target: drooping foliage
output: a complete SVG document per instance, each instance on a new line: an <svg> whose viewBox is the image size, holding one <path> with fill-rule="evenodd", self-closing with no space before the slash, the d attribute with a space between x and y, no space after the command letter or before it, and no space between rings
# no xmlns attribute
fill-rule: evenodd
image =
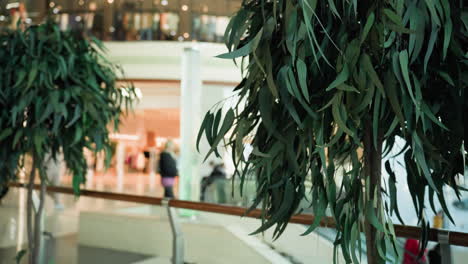
<svg viewBox="0 0 468 264"><path fill-rule="evenodd" d="M46 181L44 166L47 161L46 157L56 157L57 153L63 153L66 166L73 176L73 187L78 194L80 185L84 182L87 165L83 150L88 149L94 152L105 151L110 154L109 123L117 128L120 116L130 105L135 96L134 88L130 85L117 83L118 68L103 57L103 46L98 40L85 38L80 31L61 31L55 23L49 21L43 24L13 31L5 29L0 32L0 169L0 184L6 184L15 179L26 154L34 158L41 180Z"/></svg>
<svg viewBox="0 0 468 264"><path fill-rule="evenodd" d="M359 236L367 222L378 232L376 244L379 255L383 258L395 237L390 215L399 215L395 183L396 178L392 164L386 163L384 167L390 176L388 183L371 181L371 174L381 176L380 165L376 166L394 146L397 137L407 142L403 152L409 188L420 224L426 228L425 213L425 195L429 196L432 209L434 200L438 200L449 216L442 190L447 185L460 195L457 178L464 171L464 113L468 111L463 92L468 85L468 8L463 0L244 0L241 8L231 20L225 35L225 41L230 52L218 57L229 59L242 58L243 80L235 89L239 97L238 103L231 109L215 109L207 114L201 126L199 142L204 133L212 148L208 156L224 143L231 148L240 181L244 181L248 171L254 171L258 182L257 195L252 207L262 206L263 222L257 233L274 226L275 236L279 236L285 229L290 218L301 209L300 203L309 191L312 197L310 204L316 217L307 234L316 228L328 210L336 222L337 229L336 246L340 247L347 262L359 262L356 253L361 246ZM245 157L244 150L248 142L254 149L250 156ZM379 171L368 172L372 162ZM311 188L306 187L306 181L311 181Z"/></svg>

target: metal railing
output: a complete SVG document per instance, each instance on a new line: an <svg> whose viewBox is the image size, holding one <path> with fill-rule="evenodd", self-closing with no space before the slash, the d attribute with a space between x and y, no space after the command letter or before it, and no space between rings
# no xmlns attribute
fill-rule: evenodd
<svg viewBox="0 0 468 264"><path fill-rule="evenodd" d="M173 235L173 263L178 264L183 262L183 239L173 208L186 209L214 213L255 218L260 218L262 214L261 210L255 209L246 214L246 208L240 207L189 201L153 197L118 193L88 190L80 190L80 196L117 201L130 202L142 204L164 206L167 208ZM435 229L430 229L428 236L428 240L438 242L442 244L468 247L468 233L458 232L452 232L447 230ZM419 239L421 234L422 229L416 226L394 225L395 233L397 237ZM299 214L294 216L290 219L290 223L309 225L313 223L315 216L307 214ZM75 194L72 188L67 187L49 186L46 191L50 192L74 195ZM334 219L330 217L325 217L321 220L320 227L333 228L336 227ZM11 183L10 187L27 188L27 185L23 183ZM34 185L34 189L39 189L41 185Z"/></svg>

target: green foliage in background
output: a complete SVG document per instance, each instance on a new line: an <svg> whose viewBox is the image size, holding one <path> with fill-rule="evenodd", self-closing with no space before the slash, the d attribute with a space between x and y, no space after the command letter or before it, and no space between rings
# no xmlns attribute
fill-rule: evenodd
<svg viewBox="0 0 468 264"><path fill-rule="evenodd" d="M95 153L103 151L107 153L107 161L110 162L111 144L109 137L110 126L117 130L121 114L131 106L131 101L136 97L134 88L130 85L117 84L117 75L119 68L107 61L103 55L103 46L98 40L86 38L81 31L68 31L62 32L54 22L49 20L42 24L12 31L4 28L0 33L0 187L10 182L16 180L18 173L28 167L27 227L29 263L33 264L45 261L41 255L42 231L41 220L44 209L46 186L49 180L46 167L52 159L57 160L62 154L67 168L73 176L73 186L75 193L79 194L80 186L85 180L87 165L84 149L88 149ZM40 180L39 205L33 213L32 191L37 174ZM22 250L18 255L18 260L26 253ZM31 160L30 164L26 164L25 160Z"/></svg>
<svg viewBox="0 0 468 264"><path fill-rule="evenodd" d="M464 130L464 113L468 112L464 91L468 84L468 6L461 0L244 0L241 8L231 20L225 35L225 40L230 52L218 57L229 59L242 58L243 80L235 89L239 97L238 103L231 109L215 109L207 114L201 126L199 140L205 135L212 148L208 156L222 144L232 148L233 158L240 180L244 181L248 170L254 170L258 181L257 196L251 208L261 205L263 212L263 223L256 233L274 227L274 235L278 236L284 231L291 216L300 211L299 205L307 191L312 193L311 206L317 218L306 233L313 231L329 210L337 225L336 247L341 249L346 262L359 263L360 232L371 233L366 225L375 232L371 247L381 262L386 255L385 250L393 245L395 234L390 216L394 214L399 216L393 164L387 162L384 166L390 176L387 184L381 181L381 161L393 148L397 138L405 139L406 145L403 150L407 178L416 213L422 227L428 228L425 210L429 206L434 210L434 200L438 200L449 217L442 190L448 184L458 196L460 192L456 179L463 172ZM246 142L251 144L254 150L248 158L243 155ZM334 179L339 173L344 179L339 183ZM310 190L303 185L307 181L313 182ZM368 253L370 263L375 263L375 256ZM425 195L429 197L430 205L425 204ZM423 244L428 241L423 233Z"/></svg>
<svg viewBox="0 0 468 264"><path fill-rule="evenodd" d="M131 86L116 84L119 69L104 58L102 52L103 45L98 40L85 38L79 31L74 32L68 31L62 33L57 25L50 21L38 26L32 26L24 30L3 30L0 34L0 169L0 184L14 180L21 165L25 154L30 154L35 160L41 175L45 177L42 165L46 156L52 154L53 158L59 151L63 152L66 165L72 174L74 190L78 193L80 184L84 182L87 166L83 150L87 148L95 152L110 150L109 129L110 122L116 129L124 107L129 107L135 89Z"/></svg>

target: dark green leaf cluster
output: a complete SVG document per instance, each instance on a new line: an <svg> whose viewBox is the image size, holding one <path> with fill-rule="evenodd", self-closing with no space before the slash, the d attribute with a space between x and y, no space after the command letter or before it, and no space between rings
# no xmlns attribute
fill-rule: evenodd
<svg viewBox="0 0 468 264"><path fill-rule="evenodd" d="M242 57L245 78L235 89L240 99L234 109L229 110L223 121L220 114L208 113L202 125L199 140L204 132L214 152L225 137L233 152L233 159L242 182L248 170L254 171L258 181L257 197L252 207L263 206L263 224L256 232L275 226L275 237L284 231L291 216L300 211L300 203L310 191L312 198L310 204L317 218L307 233L317 227L328 209L337 225L336 245L340 247L347 262L359 262L356 253L360 247L360 232L364 231L363 222L370 223L378 232L378 248L380 256L385 257L385 244L391 245L395 235L389 216L398 212L396 178L390 163L384 165L390 177L388 183L373 187L364 157L373 150L384 156L392 150L397 138L403 138L406 144L402 151L410 190L417 215L423 227L427 227L424 217L424 196L428 194L433 208L434 197L439 200L447 214L442 188L448 185L459 195L456 178L463 173L464 129L464 113L468 111L463 92L468 85L468 9L463 0L380 0L376 1L364 0L244 0L241 8L231 21L226 32L225 40L230 52L218 57L233 59ZM248 158L243 156L246 142L255 149ZM304 185L309 180L313 186L309 189ZM341 182L335 180L337 176L342 176Z"/></svg>
<svg viewBox="0 0 468 264"><path fill-rule="evenodd" d="M120 116L125 108L129 107L135 96L134 88L130 85L117 83L116 73L120 70L104 58L102 52L103 45L97 40L85 38L80 32L73 31L62 32L55 23L49 21L40 25L14 31L5 30L0 33L0 169L1 172L0 185L14 180L26 154L31 155L35 160L43 180L45 180L44 169L45 158L49 156L56 157L57 153L62 152L67 166L73 175L73 187L78 194L80 184L84 182L87 165L83 151L89 149L95 152L104 151L110 152L109 125L118 126Z"/></svg>

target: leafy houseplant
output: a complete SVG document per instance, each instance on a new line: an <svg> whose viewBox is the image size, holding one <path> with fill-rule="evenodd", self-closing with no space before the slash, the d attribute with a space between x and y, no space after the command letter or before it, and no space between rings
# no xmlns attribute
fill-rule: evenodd
<svg viewBox="0 0 468 264"><path fill-rule="evenodd" d="M241 8L231 20L225 35L225 40L230 52L219 56L228 59L243 58L244 79L235 89L239 97L239 103L223 116L221 108L208 112L201 126L199 140L204 134L212 147L208 156L223 142L232 148L233 158L241 182L245 180L247 170L254 169L258 184L257 195L252 207L263 206L263 221L258 233L276 225L274 235L278 236L284 231L291 216L300 210L300 203L309 191L312 196L311 205L316 218L306 233L313 232L329 209L336 222L337 233L335 245L341 249L346 262L360 263L360 259L356 253L361 251L360 232L366 233L368 263L382 263L387 255L386 249L395 246L395 232L389 216L395 214L399 217L394 166L388 161L384 166L389 175L388 185L382 182L382 160L395 146L395 141L400 138L407 142L402 151L410 191L419 223L427 232L428 224L424 216L427 205L424 198L427 194L433 211L436 198L450 219L442 191L445 186L450 186L456 194L461 195L456 180L464 171L464 115L468 110L463 93L468 84L468 13L466 2L459 0L271 0L244 0ZM244 157L244 145L248 141L255 149L248 158ZM341 184L334 180L339 170L342 176ZM305 181L311 181L312 187L306 190ZM423 247L427 242L423 233Z"/></svg>
<svg viewBox="0 0 468 264"><path fill-rule="evenodd" d="M79 195L80 185L84 183L87 167L83 150L88 149L94 152L105 151L109 153L110 145L108 126L111 122L117 128L120 116L126 108L130 107L135 94L133 86L118 84L116 73L119 69L104 58L102 54L103 45L98 41L86 38L79 32L61 31L55 23L49 21L43 24L22 30L11 31L5 30L0 33L0 169L0 186L15 180L18 172L22 168L26 157L30 157L32 161L29 176L27 207L29 250L29 263L38 263L41 237L40 219L43 212L47 178L45 166L50 159L56 159L58 155L62 155L68 169L73 176L73 189ZM32 193L36 175L40 181L40 205L36 214L32 209Z"/></svg>

